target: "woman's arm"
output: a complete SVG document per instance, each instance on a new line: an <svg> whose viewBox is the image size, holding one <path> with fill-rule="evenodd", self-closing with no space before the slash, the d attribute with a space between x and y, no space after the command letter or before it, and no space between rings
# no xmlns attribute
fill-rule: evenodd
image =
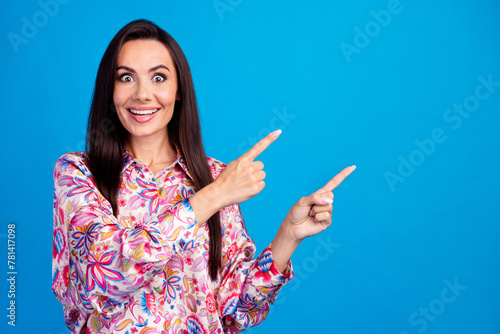
<svg viewBox="0 0 500 334"><path fill-rule="evenodd" d="M61 302L68 307L76 307L82 312L93 313L102 317L111 318L123 311L131 295L151 280L155 273L163 267L173 254L181 248L179 234L183 235L184 242L191 248L200 244L204 237L195 221L195 217L188 200L181 201L168 209L164 217L156 220L138 215L134 216L134 222L123 219L118 220L113 214L110 204L100 193L93 184L90 173L78 155L73 153L64 155L57 161L54 172L54 226L53 291Z"/></svg>
<svg viewBox="0 0 500 334"><path fill-rule="evenodd" d="M255 157L274 141L280 132L267 136L246 154L226 166L216 166L214 175L215 181L193 195L189 199L199 225L204 224L209 217L220 210L223 232L222 265L215 294L219 315L224 322L229 333L237 332L260 323L264 319L280 288L293 277L290 260L292 254L303 239L325 229L331 222L333 190L354 168L349 167L313 195L301 199L292 208L283 222L273 242L254 260L255 245L246 232L239 208L237 204L254 196L264 187L263 179L266 175L262 170L263 166L261 162L254 162Z"/></svg>
<svg viewBox="0 0 500 334"><path fill-rule="evenodd" d="M264 179L263 162L253 160L280 136L282 130L277 130L269 134L247 152L234 161L228 164L224 170L213 182L196 193L189 199L199 225L204 224L210 217L221 209L229 205L242 203L260 192L265 186ZM276 268L280 271L284 270L292 254L304 238L315 235L330 226L331 220L333 197L332 191L357 167L351 166L344 169L323 187L310 196L301 198L291 209L282 223L272 244L272 250Z"/></svg>
<svg viewBox="0 0 500 334"><path fill-rule="evenodd" d="M275 268L271 246L266 247L254 260L256 249L254 242L248 235L240 212L239 205L232 205L221 210L221 220L225 231L222 242L222 264L214 295L218 309L219 316L224 324L227 333L237 333L249 327L257 325L263 321L268 313L271 305L275 300L279 290L294 276L291 263L281 272Z"/></svg>
<svg viewBox="0 0 500 334"><path fill-rule="evenodd" d="M304 238L317 234L330 226L333 197L332 190L356 168L352 166L345 169L322 188L310 196L302 198L292 207L282 224L273 242L254 260L255 245L246 232L238 205L232 205L221 210L221 221L225 226L223 240L223 265L219 280L220 285L216 292L219 315L223 320L228 333L236 333L263 321L282 286L293 277L290 258L297 247Z"/></svg>
<svg viewBox="0 0 500 334"><path fill-rule="evenodd" d="M331 225L333 195L332 191L351 173L355 170L356 166L351 166L344 169L323 187L310 196L301 198L290 210L282 223L272 244L272 250L275 266L280 271L284 270L293 253L300 243L307 237L313 236L323 231Z"/></svg>
<svg viewBox="0 0 500 334"><path fill-rule="evenodd" d="M279 137L281 130L277 130L270 133L247 152L227 165L223 171L218 175L214 182L194 194L189 200L194 211L198 224L202 225L214 214L223 208L233 204L239 204L251 198L259 193L265 187L264 179L266 175L263 170L264 164L259 161L254 161L258 155L262 153L267 147Z"/></svg>

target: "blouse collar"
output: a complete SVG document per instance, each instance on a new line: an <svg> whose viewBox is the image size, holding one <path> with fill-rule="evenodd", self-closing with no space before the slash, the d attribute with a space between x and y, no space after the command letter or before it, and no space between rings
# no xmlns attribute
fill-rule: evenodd
<svg viewBox="0 0 500 334"><path fill-rule="evenodd" d="M145 166L143 162L132 156L128 149L127 149L125 145L122 146L123 151L122 162L122 170L123 170L127 169L130 165L134 164L142 166ZM192 177L186 163L184 158L181 153L180 149L176 146L175 147L177 155L176 158L172 164L173 165L178 164L185 172L192 180Z"/></svg>

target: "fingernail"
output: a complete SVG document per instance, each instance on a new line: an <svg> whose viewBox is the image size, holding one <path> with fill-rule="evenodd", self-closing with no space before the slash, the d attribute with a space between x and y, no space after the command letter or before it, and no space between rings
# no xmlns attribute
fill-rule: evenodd
<svg viewBox="0 0 500 334"><path fill-rule="evenodd" d="M329 198L323 198L321 199L324 204L331 204L333 203L333 199Z"/></svg>
<svg viewBox="0 0 500 334"><path fill-rule="evenodd" d="M311 209L309 213L309 216L313 217L312 216L314 215L312 209Z"/></svg>
<svg viewBox="0 0 500 334"><path fill-rule="evenodd" d="M272 131L272 136L273 138L277 138L282 132L282 131L283 130L279 129L277 130L273 132Z"/></svg>
<svg viewBox="0 0 500 334"><path fill-rule="evenodd" d="M352 165L354 171L356 169L356 165Z"/></svg>

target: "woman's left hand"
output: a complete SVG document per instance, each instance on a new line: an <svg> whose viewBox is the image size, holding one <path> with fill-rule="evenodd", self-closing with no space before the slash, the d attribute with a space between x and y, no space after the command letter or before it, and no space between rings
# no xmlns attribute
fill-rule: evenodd
<svg viewBox="0 0 500 334"><path fill-rule="evenodd" d="M351 172L355 170L356 166L351 166L344 169L320 189L311 195L300 199L289 211L284 223L288 224L288 228L295 240L301 242L304 238L316 235L330 226L332 221L332 215L333 191Z"/></svg>

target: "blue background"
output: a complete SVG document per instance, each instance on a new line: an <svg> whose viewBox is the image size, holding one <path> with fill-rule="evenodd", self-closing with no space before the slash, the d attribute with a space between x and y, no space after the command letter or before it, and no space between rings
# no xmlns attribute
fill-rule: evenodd
<svg viewBox="0 0 500 334"><path fill-rule="evenodd" d="M65 152L83 149L88 110L99 61L113 35L124 25L135 18L149 18L174 35L186 54L192 70L199 104L206 153L227 163L235 159L269 130L281 127L284 134L261 156L267 171L266 187L258 196L241 205L247 226L260 251L271 241L289 208L302 196L311 194L347 165L356 164L358 168L335 192L333 226L318 236L304 241L292 258L298 276L283 289L267 320L247 333L500 333L500 208L499 204L500 86L481 87L480 77L500 83L499 5L496 1L402 0L395 10L388 1L293 1L231 0L211 1L66 1L45 13L39 1L28 0L4 4L0 16L2 79L1 173L2 177L0 255L7 259L7 223L16 222L16 327L7 326L6 260L1 260L0 329L12 333L66 333L60 305L51 292L52 218L52 171L56 159ZM465 101L473 111L465 117L447 110ZM31 32L23 28L27 21L40 27ZM20 45L10 42L13 34L25 39ZM460 284L455 293L446 286ZM482 99L474 98L478 86ZM395 11L388 20L388 6ZM419 148L417 141L426 143L425 149ZM442 133L433 139L433 131Z"/></svg>

